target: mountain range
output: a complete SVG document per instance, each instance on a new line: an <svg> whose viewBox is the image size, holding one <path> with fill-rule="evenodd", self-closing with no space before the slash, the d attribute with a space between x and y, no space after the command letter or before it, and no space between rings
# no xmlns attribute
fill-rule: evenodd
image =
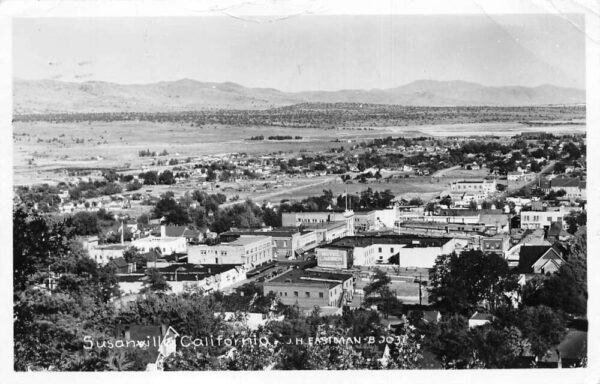
<svg viewBox="0 0 600 384"><path fill-rule="evenodd" d="M189 79L145 84L133 84L129 85L98 81L89 81L80 83L51 80L29 80L15 79L13 83L13 109L15 114L38 113L84 112L160 112L217 109L265 109L303 103L334 102L402 105L409 106L529 106L557 104L585 104L585 90L545 85L535 87L513 86L487 86L472 82L458 81L419 80L399 87L384 89L292 92L285 92L270 88L251 88L229 82L222 83L204 82Z"/></svg>

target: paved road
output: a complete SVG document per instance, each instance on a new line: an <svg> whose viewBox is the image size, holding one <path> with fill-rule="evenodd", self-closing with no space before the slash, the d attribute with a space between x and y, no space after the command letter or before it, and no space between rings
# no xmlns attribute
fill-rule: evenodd
<svg viewBox="0 0 600 384"><path fill-rule="evenodd" d="M452 167L439 170L435 172L430 176L433 178L439 178L444 177L446 173L451 171L456 170L462 168L458 165Z"/></svg>

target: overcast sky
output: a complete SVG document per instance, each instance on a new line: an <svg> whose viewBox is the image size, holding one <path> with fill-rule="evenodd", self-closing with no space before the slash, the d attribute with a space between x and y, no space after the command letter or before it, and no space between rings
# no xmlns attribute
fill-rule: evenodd
<svg viewBox="0 0 600 384"><path fill-rule="evenodd" d="M394 16L301 16L270 22L255 22L226 17L174 18L14 19L13 24L13 76L25 79L57 79L67 81L100 80L121 83L145 83L186 78L215 82L229 81L252 87L271 87L286 91L389 88L420 79L473 81L487 85L513 85L536 86L544 83L585 89L585 45L583 17L540 15L502 16L476 15Z"/></svg>

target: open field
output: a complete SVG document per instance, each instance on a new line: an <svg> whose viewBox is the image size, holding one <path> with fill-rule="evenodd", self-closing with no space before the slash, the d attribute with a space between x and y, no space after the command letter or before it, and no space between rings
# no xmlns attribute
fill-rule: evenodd
<svg viewBox="0 0 600 384"><path fill-rule="evenodd" d="M239 127L217 125L198 127L176 122L162 123L130 121L126 122L57 123L41 122L17 122L13 124L14 141L13 145L14 181L16 185L46 182L55 182L61 178L60 171L66 168L89 168L94 169L112 167L138 169L150 164L153 159L138 157L138 151L148 149L158 152L165 150L170 154L163 159L193 157L238 152L258 154L280 151L291 154L305 151L322 152L342 146L347 148L361 141L390 136L481 136L486 135L505 136L527 131L541 131L541 127L532 127L517 123L488 123L391 127L348 128L330 129L270 127L253 126ZM249 141L250 137L259 135L280 135L301 136L302 140L278 141ZM542 127L547 133L585 132L585 125Z"/></svg>

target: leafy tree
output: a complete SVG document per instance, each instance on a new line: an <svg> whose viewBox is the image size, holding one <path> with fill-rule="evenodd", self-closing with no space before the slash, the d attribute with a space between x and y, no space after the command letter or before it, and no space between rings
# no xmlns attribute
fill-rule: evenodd
<svg viewBox="0 0 600 384"><path fill-rule="evenodd" d="M391 278L383 271L377 268L372 276L369 283L363 289L365 296L365 305L377 305L382 311L386 317L391 314L395 315L401 313L402 304L390 289Z"/></svg>
<svg viewBox="0 0 600 384"><path fill-rule="evenodd" d="M577 212L573 211L568 214L564 219L567 225L567 232L574 235L579 227L586 226L587 222L587 215L586 211Z"/></svg>
<svg viewBox="0 0 600 384"><path fill-rule="evenodd" d="M160 218L164 217L167 224L184 225L188 223L189 221L188 213L186 211L174 198L172 193L165 193L161 198L156 204L153 210L153 216L156 218Z"/></svg>
<svg viewBox="0 0 600 384"><path fill-rule="evenodd" d="M469 315L481 304L485 304L492 310L510 300L507 294L515 291L517 287L516 278L510 271L505 259L495 254L485 254L481 251L465 251L458 255L454 253L447 255L442 255L437 258L431 277L430 299L447 311Z"/></svg>
<svg viewBox="0 0 600 384"><path fill-rule="evenodd" d="M146 265L146 260L141 254L139 250L135 247L128 247L123 253L123 257L127 263L134 263L136 266L136 270L142 270Z"/></svg>
<svg viewBox="0 0 600 384"><path fill-rule="evenodd" d="M97 235L100 231L97 214L92 212L81 211L76 213L71 217L70 224L73 228L74 233L81 236L93 235Z"/></svg>
<svg viewBox="0 0 600 384"><path fill-rule="evenodd" d="M146 278L142 292L161 292L163 293L167 291L171 290L171 288L167 282L162 274L157 270L153 268L148 268L146 271Z"/></svg>
<svg viewBox="0 0 600 384"><path fill-rule="evenodd" d="M566 331L564 321L561 315L554 311L550 308L545 306L537 306L533 307L526 307L520 311L518 319L518 326L524 336L531 345L531 352L537 357L542 358L549 351L550 347L558 344L562 339Z"/></svg>
<svg viewBox="0 0 600 384"><path fill-rule="evenodd" d="M100 370L107 369L106 355L98 351L83 352L83 337L87 334L99 339L106 338L106 331L111 323L112 307L108 302L119 294L114 271L109 267L100 267L88 257L79 244L72 242L72 234L65 222L57 221L17 208L13 212L14 340L14 366L16 370L37 369L82 370Z"/></svg>
<svg viewBox="0 0 600 384"><path fill-rule="evenodd" d="M158 177L158 184L162 184L169 185L174 184L177 182L176 181L173 174L170 170L164 170Z"/></svg>

